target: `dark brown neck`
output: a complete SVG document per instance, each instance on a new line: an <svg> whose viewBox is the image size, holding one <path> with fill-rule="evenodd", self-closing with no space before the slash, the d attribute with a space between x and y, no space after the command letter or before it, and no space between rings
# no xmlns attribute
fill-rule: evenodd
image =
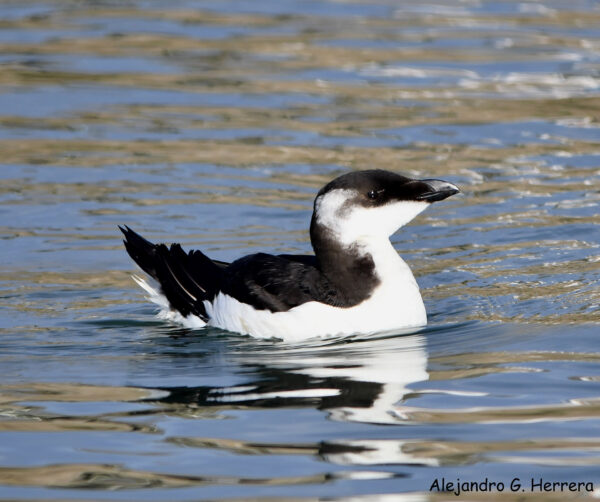
<svg viewBox="0 0 600 502"><path fill-rule="evenodd" d="M380 281L375 272L375 264L370 254L360 253L358 247L354 246L345 247L340 244L330 230L318 223L313 215L310 230L311 241L317 260L320 271L330 284L335 288L338 295L345 300L346 306L356 305L369 297Z"/></svg>

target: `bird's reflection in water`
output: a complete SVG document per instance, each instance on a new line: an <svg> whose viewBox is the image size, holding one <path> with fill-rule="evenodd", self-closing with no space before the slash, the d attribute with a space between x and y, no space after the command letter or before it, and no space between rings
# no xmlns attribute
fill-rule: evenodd
<svg viewBox="0 0 600 502"><path fill-rule="evenodd" d="M398 423L401 419L401 409L404 398L410 391L410 384L428 379L427 360L424 337L418 335L355 339L343 346L323 347L319 354L315 353L304 354L300 351L289 358L284 356L277 364L287 364L293 373L304 375L316 381L326 382L326 387L338 390L337 395L323 400L321 408L328 411L330 418L335 420L385 424Z"/></svg>
<svg viewBox="0 0 600 502"><path fill-rule="evenodd" d="M169 395L160 401L165 404L195 408L204 407L224 408L241 406L245 408L312 407L325 411L331 420L377 424L399 424L405 421L402 410L411 384L429 379L427 368L427 355L424 336L417 334L407 335L388 334L368 337L324 340L298 345L273 344L248 351L239 349L235 354L235 362L249 371L251 378L245 384L228 387L187 387L167 388ZM349 439L317 444L307 450L329 461L340 464L367 465L397 463L424 464L431 465L433 458L422 458L403 452L405 441L396 439L373 440ZM251 445L244 442L243 449L255 447L262 451L281 448L282 445ZM307 453L306 444L302 453Z"/></svg>

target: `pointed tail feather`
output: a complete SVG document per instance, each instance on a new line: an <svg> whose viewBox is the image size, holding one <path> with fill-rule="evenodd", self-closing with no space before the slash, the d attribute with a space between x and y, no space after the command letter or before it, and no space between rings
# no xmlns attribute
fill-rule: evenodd
<svg viewBox="0 0 600 502"><path fill-rule="evenodd" d="M179 244L172 244L169 248L163 244L153 244L126 226L120 228L125 237L124 244L129 255L140 267L144 271L160 284L160 291L167 299L171 308L177 311L184 317L194 314L206 322L208 318L203 302L212 299L219 289L225 275L227 264L223 262L215 262L199 251L184 252Z"/></svg>

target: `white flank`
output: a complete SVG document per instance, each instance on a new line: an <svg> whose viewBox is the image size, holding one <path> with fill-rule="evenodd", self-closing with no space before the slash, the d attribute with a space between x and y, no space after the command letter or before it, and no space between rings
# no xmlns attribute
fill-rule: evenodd
<svg viewBox="0 0 600 502"><path fill-rule="evenodd" d="M313 337L320 337L332 335L364 334L425 326L427 322L425 309L418 286L410 269L397 253L387 238L371 239L367 242L360 242L361 248L372 255L381 283L370 297L356 306L347 308L336 307L313 301L298 306L284 312L271 312L267 310L258 310L220 292L212 303L204 302L210 325L260 338L278 338L287 341L297 341Z"/></svg>

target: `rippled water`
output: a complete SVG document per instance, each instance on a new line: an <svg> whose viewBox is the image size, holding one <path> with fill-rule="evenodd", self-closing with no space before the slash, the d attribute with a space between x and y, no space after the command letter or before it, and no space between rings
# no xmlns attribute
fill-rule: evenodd
<svg viewBox="0 0 600 502"><path fill-rule="evenodd" d="M596 1L450 1L437 4L415 1L177 1L15 1L0 2L0 257L0 499L5 500L319 499L438 500L457 497L429 491L436 479L504 482L503 499L555 499L590 495L585 487L574 493L531 491L531 480L589 482L600 495L600 233L600 10ZM414 176L445 178L461 186L464 194L434 206L393 238L397 248L416 273L429 312L430 326L419 334L310 341L297 345L251 339L213 329L188 331L160 321L129 277L135 268L123 250L116 225L127 224L155 241L178 241L226 261L257 250L304 253L310 249L307 230L315 190L337 174L366 167L391 169ZM511 493L509 482L519 477L524 488Z"/></svg>

